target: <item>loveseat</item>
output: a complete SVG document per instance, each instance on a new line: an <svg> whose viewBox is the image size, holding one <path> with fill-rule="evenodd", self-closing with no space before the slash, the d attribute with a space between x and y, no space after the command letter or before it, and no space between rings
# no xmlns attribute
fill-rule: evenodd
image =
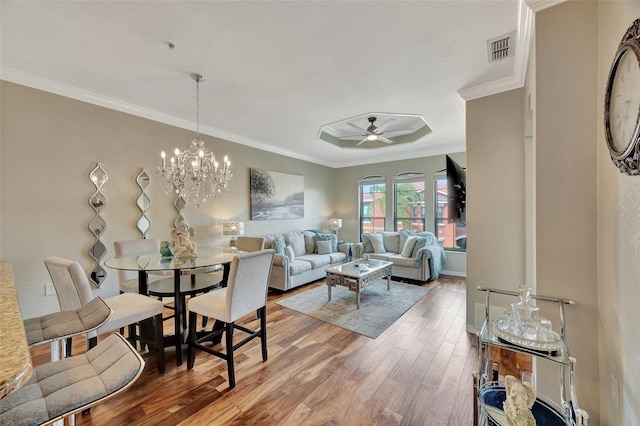
<svg viewBox="0 0 640 426"><path fill-rule="evenodd" d="M348 261L349 244L338 244L337 236L333 234L325 234L320 231L297 231L288 233L264 235L265 241L265 249L273 248L276 252L274 259L270 279L269 286L282 291L286 291L296 287L322 278L326 276L325 270Z"/></svg>
<svg viewBox="0 0 640 426"><path fill-rule="evenodd" d="M393 262L392 271L392 276L410 279L425 282L436 280L446 260L445 253L434 234L429 232L416 233L404 230L399 232L389 232L365 233L361 235L361 242L354 244L354 256L361 259L367 254L371 259L384 260Z"/></svg>

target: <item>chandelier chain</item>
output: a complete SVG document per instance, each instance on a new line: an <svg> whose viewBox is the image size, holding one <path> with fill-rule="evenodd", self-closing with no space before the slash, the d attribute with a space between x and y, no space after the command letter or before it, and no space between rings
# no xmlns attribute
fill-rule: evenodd
<svg viewBox="0 0 640 426"><path fill-rule="evenodd" d="M199 86L201 79L199 78L195 78L196 82L196 134L197 134L195 139L200 140L199 122L200 110L199 104L200 104Z"/></svg>
<svg viewBox="0 0 640 426"><path fill-rule="evenodd" d="M163 178L162 182L168 192L175 192L186 201L191 202L198 206L202 203L206 203L208 199L227 194L233 176L230 169L231 163L226 155L220 165L217 160L214 153L205 147L204 141L200 140L199 120L200 114L200 104L199 84L205 79L201 74L192 73L191 78L196 81L196 139L192 140L190 145L181 150L176 149L175 154L167 164L165 151L161 153L162 162L156 173Z"/></svg>

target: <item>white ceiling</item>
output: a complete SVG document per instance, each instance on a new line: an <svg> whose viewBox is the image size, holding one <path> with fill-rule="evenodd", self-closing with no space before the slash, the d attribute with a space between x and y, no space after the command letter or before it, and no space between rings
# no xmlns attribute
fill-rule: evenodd
<svg viewBox="0 0 640 426"><path fill-rule="evenodd" d="M338 167L465 151L465 100L521 86L528 47L529 8L517 0L333 1L132 1L81 2L73 1L34 2L1 0L0 61L1 79L19 83L190 129L195 129L195 83L189 76L192 71L206 76L200 87L200 132L331 167ZM371 112L422 115L433 132L417 142L373 150L344 149L317 139L322 125ZM488 64L485 41L517 30L516 57ZM171 51L164 42L171 41L177 46ZM180 147L189 141L175 141Z"/></svg>

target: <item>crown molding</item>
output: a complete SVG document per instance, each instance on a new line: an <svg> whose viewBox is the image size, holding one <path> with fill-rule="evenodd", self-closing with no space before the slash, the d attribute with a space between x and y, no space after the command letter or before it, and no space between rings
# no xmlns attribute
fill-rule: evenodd
<svg viewBox="0 0 640 426"><path fill-rule="evenodd" d="M46 79L7 67L0 67L0 79L33 88L77 100L134 115L152 120L170 124L181 128L190 129L194 127L192 122L174 117L157 111L131 104L112 98L62 83Z"/></svg>
<svg viewBox="0 0 640 426"><path fill-rule="evenodd" d="M526 73L534 32L535 13L527 4L526 0L520 0L519 3L516 51L514 61L513 74L506 77L464 88L458 90L458 94L463 100L468 101L504 92L523 87L525 83Z"/></svg>
<svg viewBox="0 0 640 426"><path fill-rule="evenodd" d="M530 8L535 12L538 12L545 9L558 5L558 4L566 2L568 0L525 0L526 4Z"/></svg>
<svg viewBox="0 0 640 426"><path fill-rule="evenodd" d="M519 76L514 75L489 82L476 85L471 87L458 90L458 94L463 100L468 101L496 94L523 87L523 83L519 77Z"/></svg>
<svg viewBox="0 0 640 426"><path fill-rule="evenodd" d="M423 142L415 142L416 146L416 149L409 152L405 152L397 154L387 154L382 161L379 157L365 158L352 161L351 160L341 161L338 159L331 165L328 167L339 168L366 165L408 160L418 158L435 156L462 152L466 152L466 145L464 141L453 144L443 144L431 145L429 144L425 147L421 146Z"/></svg>
<svg viewBox="0 0 640 426"><path fill-rule="evenodd" d="M180 128L193 131L196 127L195 122L178 118L174 116L111 98L95 93L12 69L7 67L0 67L0 79L13 83L29 87L117 111ZM332 161L331 163L323 161L291 151L282 149L248 138L208 126L200 125L200 134L206 135L284 156L332 168L336 168L361 165L369 163L360 161L348 162ZM423 152L424 155L437 155L452 152L448 149L432 148ZM394 157L386 157L385 161L403 160L407 159L407 154L400 154ZM371 159L371 163L379 163L381 159ZM464 152L464 145L456 149Z"/></svg>
<svg viewBox="0 0 640 426"><path fill-rule="evenodd" d="M10 68L0 66L0 79L13 83L29 87L117 111L147 119L180 128L195 131L196 123L192 121L178 118L174 116L105 96L72 86L46 79ZM310 157L301 155L296 152L280 149L249 138L238 135L205 125L200 125L200 133L206 135L258 149L281 155L330 167L336 167L332 164L326 164Z"/></svg>
<svg viewBox="0 0 640 426"><path fill-rule="evenodd" d="M535 13L568 1L569 0L519 0L518 35L517 48L514 60L514 70L513 75L507 77L465 88L458 90L459 96L466 101L488 96L523 87L525 83L527 67L534 35Z"/></svg>

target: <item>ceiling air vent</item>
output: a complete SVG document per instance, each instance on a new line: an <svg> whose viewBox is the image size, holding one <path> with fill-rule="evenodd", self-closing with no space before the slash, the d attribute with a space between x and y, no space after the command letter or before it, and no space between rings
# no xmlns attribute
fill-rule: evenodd
<svg viewBox="0 0 640 426"><path fill-rule="evenodd" d="M515 42L516 32L514 31L510 33L487 41L487 46L488 62L490 63L502 60L503 59L514 56L515 52Z"/></svg>

